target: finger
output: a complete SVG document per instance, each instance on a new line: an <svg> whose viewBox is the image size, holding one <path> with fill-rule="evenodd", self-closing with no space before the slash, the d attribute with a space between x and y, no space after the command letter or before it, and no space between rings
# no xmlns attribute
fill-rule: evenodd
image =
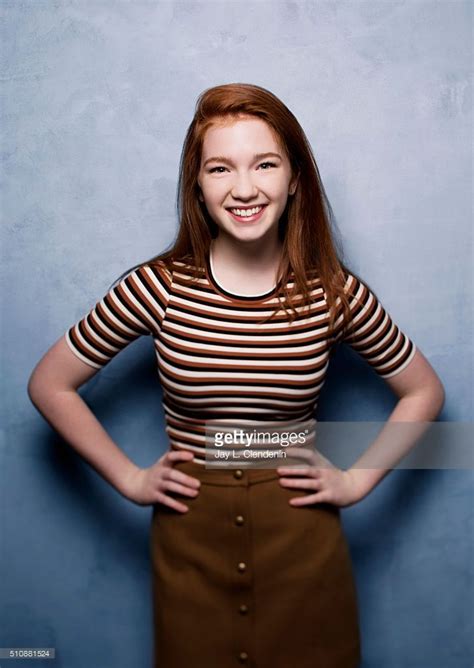
<svg viewBox="0 0 474 668"><path fill-rule="evenodd" d="M161 493L158 493L156 502L171 508L180 512L185 513L189 511L189 507L178 501Z"/></svg>
<svg viewBox="0 0 474 668"><path fill-rule="evenodd" d="M177 492L175 493L183 494L187 496L195 497L199 492L197 489L193 488L171 481L166 481L165 484L167 490Z"/></svg>
<svg viewBox="0 0 474 668"><path fill-rule="evenodd" d="M188 450L185 450L181 449L179 450L169 450L167 453L168 458L172 460L185 459L190 458L194 458L194 453Z"/></svg>
<svg viewBox="0 0 474 668"><path fill-rule="evenodd" d="M172 461L185 460L194 458L194 453L187 450L171 450L166 453L168 460Z"/></svg>
<svg viewBox="0 0 474 668"><path fill-rule="evenodd" d="M310 505L315 503L319 503L328 502L329 500L328 496L325 491L321 491L314 494L303 496L298 497L294 497L289 500L289 504L293 506L301 506Z"/></svg>
<svg viewBox="0 0 474 668"><path fill-rule="evenodd" d="M298 479L286 478L280 478L280 484L286 487L306 489L317 489L321 482L313 478Z"/></svg>
<svg viewBox="0 0 474 668"><path fill-rule="evenodd" d="M308 476L312 475L311 471L316 471L311 467L306 466L302 467L278 467L278 473L284 475L301 475Z"/></svg>
<svg viewBox="0 0 474 668"><path fill-rule="evenodd" d="M198 489L200 488L201 484L200 480L186 474L176 469L172 468L167 471L166 475L166 479L174 480L190 487Z"/></svg>

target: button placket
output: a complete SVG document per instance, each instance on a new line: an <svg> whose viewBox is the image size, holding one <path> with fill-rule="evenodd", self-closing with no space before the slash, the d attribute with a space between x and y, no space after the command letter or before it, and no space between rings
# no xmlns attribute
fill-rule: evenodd
<svg viewBox="0 0 474 668"><path fill-rule="evenodd" d="M236 469L233 474L235 479L241 482L235 486L236 494L236 502L233 520L235 530L239 531L236 542L238 559L236 566L237 576L241 582L238 588L238 598L236 606L236 612L242 620L239 635L240 639L239 643L240 649L236 658L240 664L252 665L250 657L253 644L253 620L249 612L248 602L252 595L252 575L251 570L250 537L248 523L248 511L247 506L250 489L249 479L241 469Z"/></svg>

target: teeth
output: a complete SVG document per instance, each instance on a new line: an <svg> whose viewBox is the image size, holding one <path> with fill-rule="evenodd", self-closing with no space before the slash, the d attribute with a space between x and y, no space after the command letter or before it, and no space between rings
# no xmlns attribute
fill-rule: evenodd
<svg viewBox="0 0 474 668"><path fill-rule="evenodd" d="M231 209L232 213L239 216L244 217L249 217L256 214L261 211L263 207L259 206L260 207L255 207L251 209L244 209L246 210L238 209Z"/></svg>

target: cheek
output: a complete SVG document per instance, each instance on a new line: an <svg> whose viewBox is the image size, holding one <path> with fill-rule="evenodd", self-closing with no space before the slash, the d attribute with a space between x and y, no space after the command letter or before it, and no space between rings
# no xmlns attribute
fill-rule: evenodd
<svg viewBox="0 0 474 668"><path fill-rule="evenodd" d="M201 183L201 191L204 195L205 199L210 201L215 200L219 193L222 189L222 185L217 181L212 181L208 179L204 179Z"/></svg>
<svg viewBox="0 0 474 668"><path fill-rule="evenodd" d="M265 183L262 183L262 189L267 191L267 193L276 199L280 199L285 197L288 192L288 182L285 177L281 176L281 177L273 180L269 180Z"/></svg>
<svg viewBox="0 0 474 668"><path fill-rule="evenodd" d="M222 183L220 184L215 182L211 184L206 183L201 187L201 191L204 197L206 203L211 206L219 202L225 194L226 191Z"/></svg>
<svg viewBox="0 0 474 668"><path fill-rule="evenodd" d="M214 196L215 197L210 196L207 194L204 199L204 203L207 209L210 210L216 209L218 207L219 203L216 197Z"/></svg>
<svg viewBox="0 0 474 668"><path fill-rule="evenodd" d="M215 193L204 192L204 195L201 200L201 206L205 208L208 214L214 221L218 216L220 211L221 205L221 198L217 197Z"/></svg>
<svg viewBox="0 0 474 668"><path fill-rule="evenodd" d="M286 205L288 197L288 189L285 187L283 188L276 189L273 193L269 194L271 198L274 202L281 213Z"/></svg>

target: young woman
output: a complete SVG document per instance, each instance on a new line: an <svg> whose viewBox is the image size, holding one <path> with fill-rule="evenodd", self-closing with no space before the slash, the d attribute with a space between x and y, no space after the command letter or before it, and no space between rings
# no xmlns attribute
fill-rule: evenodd
<svg viewBox="0 0 474 668"><path fill-rule="evenodd" d="M311 458L304 467L206 467L206 430L209 425L232 422L248 427L304 423L314 415L331 355L339 342L349 343L389 385L400 398L388 421L417 422L434 420L445 398L439 378L414 343L398 328L373 291L342 263L331 235L330 210L308 140L292 112L268 90L249 84L231 84L208 89L200 97L183 146L178 189L179 233L171 249L125 272L98 303L57 341L35 368L29 383L31 401L60 434L125 497L140 505L153 505L150 542L152 562L156 668L230 668L240 664L260 668L350 668L358 666L361 655L356 593L346 541L341 529L340 508L356 503L368 494L390 468L317 466ZM164 404L169 450L146 470L135 466L113 442L76 391L140 334L153 336ZM409 439L399 445L406 451L415 442Z"/></svg>

